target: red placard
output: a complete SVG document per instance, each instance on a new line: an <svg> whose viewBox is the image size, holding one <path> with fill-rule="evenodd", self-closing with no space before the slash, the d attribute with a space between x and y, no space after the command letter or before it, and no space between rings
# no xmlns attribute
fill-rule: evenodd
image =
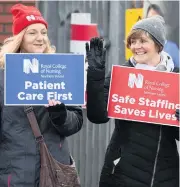
<svg viewBox="0 0 180 187"><path fill-rule="evenodd" d="M179 126L179 122L175 116L175 111L180 108L179 91L179 73L171 73L155 71L135 69L136 68L117 66L112 66L111 82L108 101L108 115L110 118L123 119L135 121L140 121L149 123L166 125L173 126Z"/></svg>

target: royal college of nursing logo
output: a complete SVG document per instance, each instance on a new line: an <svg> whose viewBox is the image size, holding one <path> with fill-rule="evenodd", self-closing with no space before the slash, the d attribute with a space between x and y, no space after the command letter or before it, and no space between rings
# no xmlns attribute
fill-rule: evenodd
<svg viewBox="0 0 180 187"><path fill-rule="evenodd" d="M30 16L26 16L26 19L29 21L36 20L35 16L33 15L28 15Z"/></svg>
<svg viewBox="0 0 180 187"><path fill-rule="evenodd" d="M130 73L129 76L128 85L130 88L134 88L134 85L136 85L136 88L142 88L143 86L143 80L144 78L142 74L138 74L136 78L136 75L134 73Z"/></svg>
<svg viewBox="0 0 180 187"><path fill-rule="evenodd" d="M31 70L32 73L39 73L39 62L35 57L33 60L32 58L32 62L30 59L24 59L23 62L23 72L27 74L29 74Z"/></svg>
<svg viewBox="0 0 180 187"><path fill-rule="evenodd" d="M44 20L42 16L29 15L25 17L27 18L26 19L30 22L36 20Z"/></svg>

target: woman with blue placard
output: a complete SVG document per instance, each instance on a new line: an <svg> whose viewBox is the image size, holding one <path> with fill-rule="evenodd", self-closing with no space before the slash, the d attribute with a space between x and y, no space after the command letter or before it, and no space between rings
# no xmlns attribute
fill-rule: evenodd
<svg viewBox="0 0 180 187"><path fill-rule="evenodd" d="M70 136L78 132L82 128L83 120L82 110L79 106L74 107L66 106L59 101L53 100L49 100L49 103L45 106L29 106L25 107L21 106L4 106L4 65L5 63L4 54L9 53L55 53L55 48L50 45L47 33L48 25L37 8L23 5L21 4L17 4L12 7L11 11L13 16L13 37L7 39L1 49L0 56L0 187L14 186L21 187L45 187L50 186L57 187L62 185L69 187L73 186L80 187L79 180L75 167L74 162L70 154L66 137Z"/></svg>
<svg viewBox="0 0 180 187"><path fill-rule="evenodd" d="M101 174L99 186L102 187L179 187L179 158L176 140L179 140L179 127L172 127L155 124L148 124L143 122L119 119L115 119L115 128L106 152L104 165ZM131 50L133 55L123 66L154 71L175 72L177 71L170 56L166 53L162 51L165 43L165 36L164 21L162 17L158 16L155 16L150 18L144 19L136 23L133 27L127 39L127 47ZM107 105L111 79L110 74L105 77L105 49L103 49L103 41L99 38L93 38L90 42L90 46L86 43L87 59L89 64L87 74L87 114L88 118L91 122L99 124L108 122ZM173 116L175 120L179 120L179 107L176 112L175 109ZM125 78L118 75L123 79ZM172 90L173 92L177 90Z"/></svg>

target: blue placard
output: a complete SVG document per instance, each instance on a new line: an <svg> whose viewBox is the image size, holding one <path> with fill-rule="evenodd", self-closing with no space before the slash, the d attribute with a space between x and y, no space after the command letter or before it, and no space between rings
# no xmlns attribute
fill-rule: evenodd
<svg viewBox="0 0 180 187"><path fill-rule="evenodd" d="M68 54L23 54L6 54L5 59L5 90L4 97L5 105L42 105L47 104L49 100L55 99L67 105L84 105L85 101L85 95L84 72L84 55Z"/></svg>

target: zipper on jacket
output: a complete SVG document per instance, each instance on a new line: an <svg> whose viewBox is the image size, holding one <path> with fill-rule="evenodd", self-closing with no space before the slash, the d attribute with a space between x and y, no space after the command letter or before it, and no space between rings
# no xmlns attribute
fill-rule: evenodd
<svg viewBox="0 0 180 187"><path fill-rule="evenodd" d="M121 158L121 157L113 161L113 166L111 174L114 174L115 168L116 166L119 162Z"/></svg>
<svg viewBox="0 0 180 187"><path fill-rule="evenodd" d="M162 134L161 130L162 132L162 126L160 126L160 133L159 137L157 150L154 164L153 173L150 187L153 187L154 181L156 170L157 163L159 151L160 150L160 146Z"/></svg>

